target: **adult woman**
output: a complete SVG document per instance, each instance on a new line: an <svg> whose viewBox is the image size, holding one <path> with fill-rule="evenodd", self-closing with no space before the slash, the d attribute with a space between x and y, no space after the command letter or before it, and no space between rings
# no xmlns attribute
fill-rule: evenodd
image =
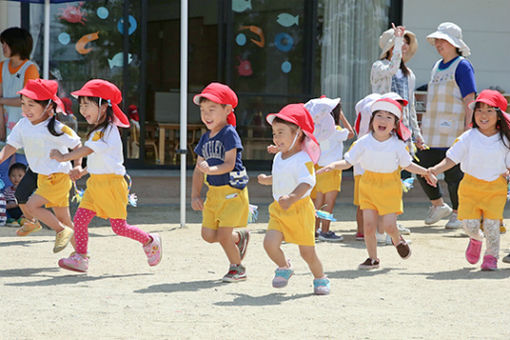
<svg viewBox="0 0 510 340"><path fill-rule="evenodd" d="M476 87L473 68L470 62L464 58L470 55L470 49L462 39L462 29L454 23L446 22L440 24L435 32L427 36L427 40L434 46L442 59L436 62L432 70L430 81L428 85L427 108L422 120L422 131L425 143L431 147L427 150L420 150L417 155L420 160L419 164L427 168L441 161L446 155L447 150L461 133L468 129L472 119L472 110L467 105L475 99ZM463 224L457 219L458 197L457 190L463 175L458 165L445 172L445 177L452 205L451 209L443 200L440 188L431 187L419 177L420 182L432 205L425 220L425 224L433 224L450 215L446 228L459 228Z"/></svg>
<svg viewBox="0 0 510 340"><path fill-rule="evenodd" d="M415 76L411 69L405 65L415 54L418 46L415 34L407 30L402 26L395 27L392 23L393 28L387 30L379 37L379 45L382 50L379 60L373 63L371 71L371 78L372 92L382 94L390 92L394 92L400 95L409 104L403 108L403 123L412 133L417 146L421 148L423 144L423 140L416 116L414 91L415 85Z"/></svg>

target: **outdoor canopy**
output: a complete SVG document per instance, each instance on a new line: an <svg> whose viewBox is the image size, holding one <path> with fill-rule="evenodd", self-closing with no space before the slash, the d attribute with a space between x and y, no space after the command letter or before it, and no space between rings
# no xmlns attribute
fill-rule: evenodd
<svg viewBox="0 0 510 340"><path fill-rule="evenodd" d="M180 148L180 184L180 223L181 227L185 227L186 215L186 171L187 133L187 95L188 81L187 77L188 69L188 0L181 0L181 44L180 48L181 52L180 59ZM44 37L43 60L43 79L49 79L49 49L50 27L50 3L58 3L73 2L77 0L8 0L12 1L44 4Z"/></svg>

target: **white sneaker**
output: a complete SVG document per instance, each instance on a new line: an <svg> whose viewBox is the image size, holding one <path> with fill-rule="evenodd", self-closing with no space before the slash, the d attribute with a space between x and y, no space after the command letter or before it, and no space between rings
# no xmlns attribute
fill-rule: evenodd
<svg viewBox="0 0 510 340"><path fill-rule="evenodd" d="M376 237L378 245L379 244L386 244L386 235L387 237L386 233L380 233L376 232Z"/></svg>
<svg viewBox="0 0 510 340"><path fill-rule="evenodd" d="M448 221L445 226L446 229L457 229L462 227L463 225L462 221L458 220L458 216L457 213L452 213Z"/></svg>
<svg viewBox="0 0 510 340"><path fill-rule="evenodd" d="M452 209L446 204L441 205L443 206L431 206L425 219L425 224L429 225L437 223L440 220L447 217L452 213Z"/></svg>
<svg viewBox="0 0 510 340"><path fill-rule="evenodd" d="M401 235L410 235L411 233L410 229L406 228L401 224L397 223L397 227Z"/></svg>

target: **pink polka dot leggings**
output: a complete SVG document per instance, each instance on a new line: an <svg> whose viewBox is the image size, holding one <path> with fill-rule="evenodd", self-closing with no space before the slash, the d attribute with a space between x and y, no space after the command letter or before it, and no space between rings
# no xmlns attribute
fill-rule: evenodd
<svg viewBox="0 0 510 340"><path fill-rule="evenodd" d="M82 208L78 208L73 220L75 228L74 230L74 234L76 242L76 252L80 254L87 254L88 236L88 225L96 214L94 211ZM139 242L143 245L149 242L151 238L149 234L134 226L128 225L125 219L109 219L113 231L118 235L130 238Z"/></svg>

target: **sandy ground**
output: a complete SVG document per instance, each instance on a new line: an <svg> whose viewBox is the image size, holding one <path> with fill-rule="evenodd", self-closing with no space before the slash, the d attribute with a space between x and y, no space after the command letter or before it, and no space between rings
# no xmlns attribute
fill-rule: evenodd
<svg viewBox="0 0 510 340"><path fill-rule="evenodd" d="M500 270L493 272L481 272L479 265L471 265L463 258L467 239L460 230L448 231L443 228L444 220L433 227L425 227L421 219L427 208L426 202L406 203L406 212L399 220L412 230L412 257L402 261L392 246L380 246L381 269L373 271L358 271L356 266L367 257L363 242L354 240L355 227L353 206L347 203L338 203L334 213L341 221L333 223L332 228L345 236L344 243L317 243L318 252L332 284L330 296L313 296L312 291L312 277L295 245L285 244L283 249L292 261L296 272L285 289L272 289L271 282L275 267L264 252L262 242L267 220L266 206L261 205L260 223L248 225L253 234L245 262L248 272L247 282L228 284L219 282L229 266L220 246L205 243L200 237L200 214L189 211L188 218L192 222L185 228L178 227L178 205L148 205L130 209L128 221L150 232L159 232L163 240L164 257L160 265L151 269L147 264L141 247L137 242L114 235L104 221L98 220L90 230L90 266L87 275L58 269L57 260L71 252L70 246L58 255L51 252L54 234L47 230L22 238L15 236L15 228L0 227L0 300L1 306L0 339L71 339L75 337L91 339L234 339L242 338L265 339L309 339L313 338L352 339L508 339L510 335L509 290L510 265L499 262ZM510 235L502 235L501 258L509 250Z"/></svg>

